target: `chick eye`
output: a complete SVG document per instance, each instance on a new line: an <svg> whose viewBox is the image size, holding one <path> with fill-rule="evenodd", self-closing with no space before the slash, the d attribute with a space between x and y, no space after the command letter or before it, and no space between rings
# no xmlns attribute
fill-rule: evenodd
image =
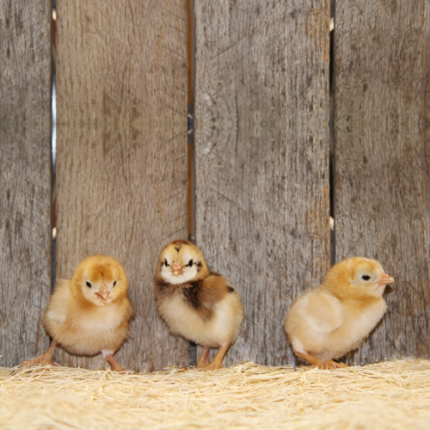
<svg viewBox="0 0 430 430"><path fill-rule="evenodd" d="M86 283L87 287L92 288L92 284L88 281L86 281Z"/></svg>
<svg viewBox="0 0 430 430"><path fill-rule="evenodd" d="M367 275L363 275L362 278L363 280L368 281L370 278L371 277Z"/></svg>
<svg viewBox="0 0 430 430"><path fill-rule="evenodd" d="M167 259L164 259L164 263L166 267L169 267L170 266L167 261Z"/></svg>
<svg viewBox="0 0 430 430"><path fill-rule="evenodd" d="M192 258L187 265L187 266L192 267L193 263L193 262Z"/></svg>
<svg viewBox="0 0 430 430"><path fill-rule="evenodd" d="M116 279L113 284L113 287L115 287L117 282Z"/></svg>

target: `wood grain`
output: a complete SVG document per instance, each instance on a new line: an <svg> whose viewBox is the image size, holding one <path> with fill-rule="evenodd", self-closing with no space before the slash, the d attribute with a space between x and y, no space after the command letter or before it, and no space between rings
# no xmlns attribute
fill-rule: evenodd
<svg viewBox="0 0 430 430"><path fill-rule="evenodd" d="M335 125L335 187L336 261L355 255L362 255L378 259L386 271L394 277L393 291L386 295L388 311L382 322L361 349L350 357L349 362L365 363L404 356L429 357L430 351L429 329L430 311L429 269L430 265L430 49L429 1L424 0L405 2L395 0L374 2L354 1L336 2L335 71L336 75L335 102L336 106Z"/></svg>
<svg viewBox="0 0 430 430"><path fill-rule="evenodd" d="M11 2L1 1L0 6L0 189L0 353L0 366L15 366L25 359L41 354L48 347L49 339L43 328L42 319L51 289L51 175L50 108L51 104L50 1L15 0Z"/></svg>
<svg viewBox="0 0 430 430"><path fill-rule="evenodd" d="M251 359L261 364L278 365L294 362L283 329L285 315L293 300L305 290L318 284L330 266L329 193L328 160L329 149L328 134L329 1L275 1L267 0L237 1L222 0L217 2L196 1L196 173L197 245L201 247L211 269L224 274L240 292L247 315L239 338L229 351L225 365Z"/></svg>
<svg viewBox="0 0 430 430"><path fill-rule="evenodd" d="M137 370L159 369L169 364L188 365L188 342L169 335L156 310L153 291L155 270L159 252L171 240L187 237L187 20L185 0L100 2L93 0L57 0L57 104L58 108L57 199L57 277L70 278L79 261L88 255L102 253L116 257L124 266L130 283L130 294L137 316L131 326L132 336L116 354L117 361L125 368ZM56 357L63 364L101 369L105 365L100 355L90 359L73 357L59 351Z"/></svg>

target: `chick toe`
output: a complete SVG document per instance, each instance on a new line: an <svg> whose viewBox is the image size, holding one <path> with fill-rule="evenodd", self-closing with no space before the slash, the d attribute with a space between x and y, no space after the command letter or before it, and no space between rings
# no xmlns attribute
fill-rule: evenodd
<svg viewBox="0 0 430 430"><path fill-rule="evenodd" d="M58 343L56 341L52 341L52 342L49 348L43 355L39 357L34 359L30 359L23 362L20 364L23 366L35 364L39 364L43 366L48 365L55 366L55 364L53 358L52 359L53 353L55 348Z"/></svg>
<svg viewBox="0 0 430 430"><path fill-rule="evenodd" d="M329 370L334 369L350 367L348 365L331 360L326 360L328 361L322 362L320 366L317 366L321 369L325 369Z"/></svg>

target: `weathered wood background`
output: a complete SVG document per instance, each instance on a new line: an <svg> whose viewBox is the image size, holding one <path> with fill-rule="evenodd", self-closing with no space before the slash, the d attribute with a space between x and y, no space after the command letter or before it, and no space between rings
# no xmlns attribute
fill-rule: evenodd
<svg viewBox="0 0 430 430"><path fill-rule="evenodd" d="M370 256L379 260L386 271L396 278L391 293L386 295L388 313L367 343L351 357L351 361L370 362L403 355L430 357L430 88L430 2L426 0L410 2L394 0L377 2L353 1L337 2L335 50L335 171L336 261L356 254Z"/></svg>
<svg viewBox="0 0 430 430"><path fill-rule="evenodd" d="M0 365L11 366L18 364L24 358L42 353L49 344L49 338L44 331L42 318L49 299L51 288L51 147L50 143L51 113L51 9L49 0L32 1L28 0L16 0L0 2L0 221Z"/></svg>
<svg viewBox="0 0 430 430"><path fill-rule="evenodd" d="M320 283L330 266L330 193L334 199L336 261L357 254L377 258L396 281L387 297L389 312L364 346L347 360L361 363L406 355L429 358L430 166L430 55L429 0L368 3L363 0L339 2L335 5L334 58L334 101L332 164L330 169L329 121L330 15L329 0L247 0L193 1L179 0L111 2L57 0L55 67L57 88L56 239L55 269L57 277L70 278L78 262L88 254L107 253L124 263L137 316L132 325L132 336L117 353L118 362L129 369L146 370L190 363L189 343L171 336L158 316L153 298L153 277L159 252L168 241L194 234L212 269L225 274L241 293L247 315L239 338L229 351L225 364L249 360L272 365L291 364L294 360L283 331L283 317L294 299L307 289ZM51 288L51 201L50 126L51 44L50 1L0 2L1 244L0 365L12 366L43 351L49 343L41 322ZM56 360L62 364L98 368L105 366L101 357L76 358L58 349ZM187 142L187 104L194 101L196 127L191 146ZM188 79L188 28L192 28L196 56ZM187 193L195 188L195 201L187 200ZM188 207L196 209L188 225Z"/></svg>
<svg viewBox="0 0 430 430"><path fill-rule="evenodd" d="M187 18L185 1L143 2L139 0L127 2L110 2L57 0L57 133L56 208L57 220L56 277L70 278L79 261L89 254L104 253L116 258L124 265L130 285L130 296L136 311L136 317L131 326L132 338L128 340L117 354L118 362L127 369L150 369L164 367L170 364L184 365L188 363L188 343L169 334L166 326L158 317L153 296L153 276L161 248L175 238L187 238ZM64 352L56 356L61 363L99 368L104 365L102 357L78 358Z"/></svg>
<svg viewBox="0 0 430 430"><path fill-rule="evenodd" d="M238 288L244 303L246 317L239 340L229 349L227 364L250 359L262 364L287 363L292 359L283 330L284 315L292 302L306 287L316 286L330 266L328 105L329 31L330 14L328 1L319 2L315 8L315 1L259 1L233 2L224 0L216 2L196 2L196 199L197 244L202 247L209 265L226 276Z"/></svg>

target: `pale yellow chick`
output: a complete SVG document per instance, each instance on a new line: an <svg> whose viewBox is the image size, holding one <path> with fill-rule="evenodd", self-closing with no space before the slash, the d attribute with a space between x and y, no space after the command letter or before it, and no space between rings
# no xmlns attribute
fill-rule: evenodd
<svg viewBox="0 0 430 430"><path fill-rule="evenodd" d="M55 347L58 343L66 350L72 354L93 356L101 352L114 370L119 371L123 370L113 357L114 352L120 347L129 334L129 320L135 313L127 295L128 285L127 280L123 267L113 258L102 255L96 255L87 258L79 264L71 280L58 280L54 294L51 297L44 318L45 327L53 339L49 350L39 358L26 361L22 365L39 363L54 365L53 356Z"/></svg>
<svg viewBox="0 0 430 430"><path fill-rule="evenodd" d="M351 350L356 349L384 315L386 308L386 304L382 296L386 285L395 282L393 278L385 273L382 267L376 260L358 257L343 260L337 264L329 271L323 284L319 287L307 292L296 301L287 314L285 324L285 331L296 354L319 368L329 369L347 366L332 360L341 357Z"/></svg>
<svg viewBox="0 0 430 430"><path fill-rule="evenodd" d="M203 351L196 366L205 370L212 370L221 368L223 359L230 345L238 336L244 317L244 311L239 294L235 290L222 275L210 272L199 248L190 242L182 240L177 240L165 247L161 252L155 280L155 295L159 312L172 332L203 346ZM207 361L210 347L219 347L217 354L211 364Z"/></svg>

